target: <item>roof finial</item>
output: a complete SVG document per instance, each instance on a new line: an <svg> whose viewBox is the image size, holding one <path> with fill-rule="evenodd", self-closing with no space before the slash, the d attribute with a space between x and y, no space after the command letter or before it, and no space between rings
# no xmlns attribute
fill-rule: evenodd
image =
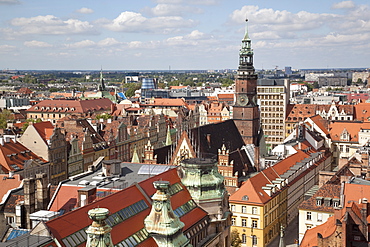
<svg viewBox="0 0 370 247"><path fill-rule="evenodd" d="M246 18L245 22L246 20L245 33L244 40L249 40L250 39L248 33L248 18Z"/></svg>

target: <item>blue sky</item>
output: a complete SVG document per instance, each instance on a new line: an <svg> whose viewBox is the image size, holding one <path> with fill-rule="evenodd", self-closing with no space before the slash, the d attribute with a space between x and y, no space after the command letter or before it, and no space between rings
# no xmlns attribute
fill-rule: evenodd
<svg viewBox="0 0 370 247"><path fill-rule="evenodd" d="M238 53L245 28L245 18L249 19L249 31L255 54L255 68L262 69L283 68L288 65L294 68L336 68L369 67L370 49L370 2L366 0L340 1L328 0L323 1L271 0L149 0L65 0L61 1L45 0L0 0L0 69L49 69L98 70L102 67L106 70L149 70L214 69L236 69L238 65Z"/></svg>

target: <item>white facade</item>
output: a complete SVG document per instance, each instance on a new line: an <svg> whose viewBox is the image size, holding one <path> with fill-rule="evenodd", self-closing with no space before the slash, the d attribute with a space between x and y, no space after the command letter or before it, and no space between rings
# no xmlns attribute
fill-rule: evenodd
<svg viewBox="0 0 370 247"><path fill-rule="evenodd" d="M330 217L334 214L332 213L316 211L302 210L300 208L299 213L299 242L301 242L306 231L307 230L322 224L326 222L328 219Z"/></svg>

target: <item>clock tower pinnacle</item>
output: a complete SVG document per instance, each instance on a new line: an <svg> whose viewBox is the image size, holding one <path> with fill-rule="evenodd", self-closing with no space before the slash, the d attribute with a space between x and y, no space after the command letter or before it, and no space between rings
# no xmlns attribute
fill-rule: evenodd
<svg viewBox="0 0 370 247"><path fill-rule="evenodd" d="M233 110L233 119L246 145L247 144L253 144L256 148L259 143L258 137L260 126L260 118L259 109L257 103L257 76L253 64L253 50L251 46L251 40L248 33L248 27L246 24L246 29L244 37L242 41L242 46L239 53L239 64L235 84L235 104ZM246 21L248 24L248 19Z"/></svg>

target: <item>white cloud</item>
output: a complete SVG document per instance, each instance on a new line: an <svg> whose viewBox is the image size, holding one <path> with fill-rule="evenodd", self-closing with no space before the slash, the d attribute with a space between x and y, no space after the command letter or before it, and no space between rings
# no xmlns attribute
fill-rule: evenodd
<svg viewBox="0 0 370 247"><path fill-rule="evenodd" d="M30 47L43 48L48 47L52 47L52 45L48 43L41 41L31 40L33 41L25 41L24 44L25 46Z"/></svg>
<svg viewBox="0 0 370 247"><path fill-rule="evenodd" d="M107 38L98 42L98 45L103 46L113 46L121 44L122 43L113 38Z"/></svg>
<svg viewBox="0 0 370 247"><path fill-rule="evenodd" d="M70 44L68 44L64 45L68 48L71 48L76 49L92 47L96 45L97 44L93 41L89 40L84 40L82 41L77 42Z"/></svg>
<svg viewBox="0 0 370 247"><path fill-rule="evenodd" d="M0 0L0 5L8 5L19 4L22 3L18 0Z"/></svg>
<svg viewBox="0 0 370 247"><path fill-rule="evenodd" d="M343 2L336 3L332 5L332 8L335 9L351 9L355 7L355 3L352 1L341 1Z"/></svg>
<svg viewBox="0 0 370 247"><path fill-rule="evenodd" d="M83 7L83 8L76 10L76 12L84 14L90 14L94 12L93 10L89 8Z"/></svg>
<svg viewBox="0 0 370 247"><path fill-rule="evenodd" d="M163 33L167 33L176 31L180 28L185 28L194 26L195 22L192 20L186 20L181 17L177 16L165 16L150 18L145 17L139 13L126 11L121 13L118 17L103 26L109 29L114 31L129 32L144 32Z"/></svg>
<svg viewBox="0 0 370 247"><path fill-rule="evenodd" d="M73 34L95 34L96 32L95 28L91 24L86 21L82 21L75 19L69 19L65 21L59 18L52 15L48 15L44 16L39 16L28 18L16 18L11 20L10 24L16 27L20 27L18 33L23 34L52 34L56 35Z"/></svg>
<svg viewBox="0 0 370 247"><path fill-rule="evenodd" d="M70 57L74 57L78 56L74 53L62 52L57 52L55 53L49 53L46 55L54 57L68 58Z"/></svg>
<svg viewBox="0 0 370 247"><path fill-rule="evenodd" d="M192 13L199 14L203 12L202 9L194 7L184 5L176 4L159 4L152 8L148 8L143 11L147 12L152 15L157 16L182 16L186 14Z"/></svg>
<svg viewBox="0 0 370 247"><path fill-rule="evenodd" d="M157 3L170 4L177 4L184 3L196 5L214 5L219 4L221 0L185 0L158 0L154 1Z"/></svg>
<svg viewBox="0 0 370 247"><path fill-rule="evenodd" d="M15 46L9 45L0 45L0 52L8 52L15 51L17 48Z"/></svg>

